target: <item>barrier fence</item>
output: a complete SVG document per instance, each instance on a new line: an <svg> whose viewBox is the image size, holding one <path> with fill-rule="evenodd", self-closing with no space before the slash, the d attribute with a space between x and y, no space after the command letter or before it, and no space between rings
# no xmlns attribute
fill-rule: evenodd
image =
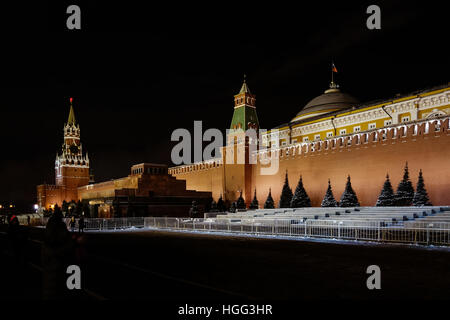
<svg viewBox="0 0 450 320"><path fill-rule="evenodd" d="M431 224L426 223L416 226L406 226L402 223L398 223L388 224L382 221L313 220L275 219L274 220L266 219L262 221L254 220L235 222L231 220L209 219L191 219L149 217L144 219L144 227L149 228L179 230L204 231L212 232L216 231L223 232L251 234L274 235L281 235L286 236L326 238L335 239L409 243L421 244L450 245L450 223Z"/></svg>
<svg viewBox="0 0 450 320"><path fill-rule="evenodd" d="M261 235L277 235L310 238L320 238L404 243L434 245L450 245L450 222L431 223L414 221L408 222L387 223L383 221L348 220L284 219L251 219L236 221L231 219L197 218L140 217L132 218L85 218L85 230L121 230L133 228L144 228L153 229L235 233ZM64 221L70 230L70 219L65 217ZM42 218L42 224L46 225L48 218ZM78 218L75 225L78 230Z"/></svg>
<svg viewBox="0 0 450 320"><path fill-rule="evenodd" d="M84 218L84 230L94 230L98 231L105 230L117 230L135 228L144 228L144 217L131 217L127 218ZM64 218L63 220L69 230L71 227L71 218ZM41 223L44 227L47 223L49 218L42 218ZM79 230L78 229L79 225L79 221L78 217L75 221L75 229Z"/></svg>

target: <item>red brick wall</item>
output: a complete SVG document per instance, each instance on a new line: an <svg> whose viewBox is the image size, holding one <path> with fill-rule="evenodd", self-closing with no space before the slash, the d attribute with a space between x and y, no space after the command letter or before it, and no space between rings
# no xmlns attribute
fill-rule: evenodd
<svg viewBox="0 0 450 320"><path fill-rule="evenodd" d="M374 206L385 180L386 173L389 173L392 185L395 191L403 175L403 171L406 161L408 162L410 177L415 188L417 181L419 169L422 169L426 186L431 202L435 205L450 205L450 172L449 168L450 150L450 132L447 119L439 132L434 132L434 126L430 126L428 134L424 134L424 124L418 127L418 135L413 135L412 129L407 130L406 137L393 137L393 133L388 133L386 141L382 141L380 135L377 141L357 144L353 140L351 146L347 146L347 138L343 140L343 145L326 148L322 142L322 149L317 151L318 143L314 152L305 152L306 148L302 149L302 154L298 154L298 149L291 151L289 156L285 155L286 148L280 159L280 167L277 175L271 176L265 176L259 175L260 165L254 165L253 178L254 184L257 188L257 196L262 206L266 198L270 186L274 200L278 203L284 179L284 175L287 169L290 185L294 191L301 173L305 188L312 201L312 206L319 206L326 191L328 178L330 177L335 198L339 201L340 196L344 190L347 174L351 175L352 185L362 206Z"/></svg>
<svg viewBox="0 0 450 320"><path fill-rule="evenodd" d="M288 170L290 185L294 191L301 173L304 185L312 201L312 206L320 206L321 202L326 191L328 178L330 177L335 198L339 201L341 195L345 187L347 175L350 174L353 187L362 206L371 206L375 204L384 182L386 173L389 173L394 190L402 178L404 166L408 162L410 177L415 188L417 181L419 169L423 170L426 188L431 200L434 205L450 205L450 199L450 137L449 122L448 118L443 121L439 131L435 132L434 124L430 125L426 134L426 124L422 123L417 126L417 135L414 134L414 125L409 127L404 133L401 129L396 136L393 131L387 132L386 140L382 140L382 136L374 131L368 135L368 142L362 141L358 144L354 138L348 147L348 137L319 142L315 144L315 151L308 150L307 145L291 147L288 157L285 153L288 148L281 149L279 156L279 169L277 174L269 176L260 175L260 164L253 165L251 169L251 178L247 177L245 190L249 189L248 182L251 182L250 192L243 194L248 204L255 188L257 189L257 196L260 206L264 204L270 187L277 206L284 180L284 173ZM225 177L217 181L223 167L208 169L200 169L185 173L173 174L178 179L186 180L188 189L207 191L212 191L215 201L223 190L222 180L226 180L227 193L230 197L241 184L242 179L236 175L245 173L227 164ZM219 183L210 183L214 181Z"/></svg>

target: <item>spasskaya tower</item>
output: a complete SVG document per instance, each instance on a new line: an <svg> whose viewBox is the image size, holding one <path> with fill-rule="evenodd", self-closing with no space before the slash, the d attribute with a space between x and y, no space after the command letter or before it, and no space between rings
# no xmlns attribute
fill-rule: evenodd
<svg viewBox="0 0 450 320"><path fill-rule="evenodd" d="M68 202L78 200L78 193L77 188L86 185L90 183L90 164L88 154L83 152L83 148L80 137L80 127L76 120L73 105L73 99L70 97L70 108L68 120L63 129L64 135L64 141L62 145L61 151L56 154L55 165L55 185L49 185L45 184L37 187L38 203L41 208L51 209L56 203L60 206L64 200Z"/></svg>

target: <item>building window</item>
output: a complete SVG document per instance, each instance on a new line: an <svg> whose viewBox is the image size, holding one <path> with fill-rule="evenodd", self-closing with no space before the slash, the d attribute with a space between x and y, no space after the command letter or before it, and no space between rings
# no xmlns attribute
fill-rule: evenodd
<svg viewBox="0 0 450 320"><path fill-rule="evenodd" d="M384 122L384 126L388 126L392 124L392 120L385 120Z"/></svg>
<svg viewBox="0 0 450 320"><path fill-rule="evenodd" d="M317 141L321 139L320 137L320 134L316 134L314 138L316 142Z"/></svg>
<svg viewBox="0 0 450 320"><path fill-rule="evenodd" d="M361 131L361 127L359 126L355 126L353 131L356 132L360 132Z"/></svg>
<svg viewBox="0 0 450 320"><path fill-rule="evenodd" d="M327 132L326 136L329 138L329 137L333 137L333 132Z"/></svg>
<svg viewBox="0 0 450 320"><path fill-rule="evenodd" d="M308 142L309 140L309 138L307 137L303 137L303 142Z"/></svg>
<svg viewBox="0 0 450 320"><path fill-rule="evenodd" d="M409 116L404 116L406 117L402 117L401 122L409 122L410 120Z"/></svg>
<svg viewBox="0 0 450 320"><path fill-rule="evenodd" d="M369 130L375 129L376 127L376 123L370 123L368 126Z"/></svg>
<svg viewBox="0 0 450 320"><path fill-rule="evenodd" d="M292 144L293 144L297 143L297 139L292 139Z"/></svg>
<svg viewBox="0 0 450 320"><path fill-rule="evenodd" d="M346 133L346 129L341 129L340 131L340 135L345 135Z"/></svg>
<svg viewBox="0 0 450 320"><path fill-rule="evenodd" d="M282 141L282 144L280 145L285 146L287 144L286 141Z"/></svg>

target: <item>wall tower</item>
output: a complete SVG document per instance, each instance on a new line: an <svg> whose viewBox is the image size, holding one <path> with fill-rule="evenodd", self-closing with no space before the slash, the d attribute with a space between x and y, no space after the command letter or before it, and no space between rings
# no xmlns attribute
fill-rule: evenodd
<svg viewBox="0 0 450 320"><path fill-rule="evenodd" d="M55 182L56 186L62 187L62 199L67 201L78 200L77 188L89 184L90 179L89 160L88 153L84 154L80 138L80 129L79 124L76 123L75 115L72 103L73 99L70 97L70 108L68 120L64 127L64 140L60 153L56 155L55 164Z"/></svg>

